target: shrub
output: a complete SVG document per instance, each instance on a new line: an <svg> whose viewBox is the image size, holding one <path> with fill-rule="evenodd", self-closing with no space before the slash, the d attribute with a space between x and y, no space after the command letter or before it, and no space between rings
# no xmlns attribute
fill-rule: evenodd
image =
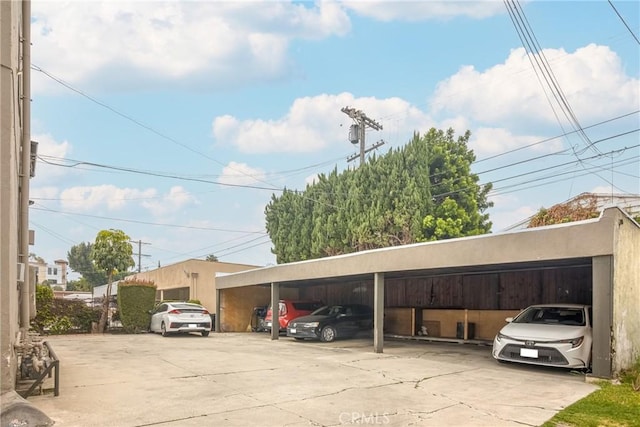
<svg viewBox="0 0 640 427"><path fill-rule="evenodd" d="M41 334L64 334L69 332L82 333L90 332L92 323L99 321L100 310L88 307L83 302L58 299L53 299L53 292L47 285L38 285L36 288L36 315L31 324L31 328Z"/></svg>
<svg viewBox="0 0 640 427"><path fill-rule="evenodd" d="M132 333L136 333L148 330L150 319L149 311L153 309L155 304L156 287L153 281L142 280L133 278L119 283L118 292L118 302L120 318L125 332Z"/></svg>

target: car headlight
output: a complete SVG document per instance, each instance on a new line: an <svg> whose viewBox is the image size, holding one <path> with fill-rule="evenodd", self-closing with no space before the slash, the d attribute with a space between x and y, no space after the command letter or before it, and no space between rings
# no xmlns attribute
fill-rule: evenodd
<svg viewBox="0 0 640 427"><path fill-rule="evenodd" d="M310 322L305 324L305 327L314 328L318 326L319 324L319 322Z"/></svg>
<svg viewBox="0 0 640 427"><path fill-rule="evenodd" d="M513 340L514 339L506 335L499 332L496 336L496 341L499 342L503 339L509 339Z"/></svg>
<svg viewBox="0 0 640 427"><path fill-rule="evenodd" d="M570 339L555 341L552 342L555 343L569 343L572 345L572 349L580 346L584 340L584 335L580 337Z"/></svg>

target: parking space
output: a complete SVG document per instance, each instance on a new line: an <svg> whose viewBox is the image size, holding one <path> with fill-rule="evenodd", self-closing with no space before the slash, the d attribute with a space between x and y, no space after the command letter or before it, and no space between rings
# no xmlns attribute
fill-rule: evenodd
<svg viewBox="0 0 640 427"><path fill-rule="evenodd" d="M154 334L57 336L48 338L61 361L60 397L48 395L30 397L29 401L56 421L56 426L174 426L237 425L286 426L390 425L479 426L540 425L561 409L592 392L596 386L585 382L582 375L565 371L499 364L491 358L489 346L386 340L383 354L372 353L372 339L364 338L324 343L283 338L272 342L265 333L224 333L201 337L196 335L163 337Z"/></svg>

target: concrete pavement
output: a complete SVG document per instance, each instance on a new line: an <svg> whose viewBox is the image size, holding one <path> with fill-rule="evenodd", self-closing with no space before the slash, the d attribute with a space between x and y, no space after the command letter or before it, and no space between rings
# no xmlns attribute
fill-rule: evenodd
<svg viewBox="0 0 640 427"><path fill-rule="evenodd" d="M332 343L298 342L286 337L274 342L265 333L212 333L207 339L196 335L164 337L155 334L121 335L117 334L57 336L48 338L60 360L60 396L45 395L29 397L29 401L55 421L55 426L305 426L374 425L399 426L413 425L436 426L537 426L549 419L558 411L594 391L597 387L584 381L584 376L570 372L497 363L491 358L489 346L440 343L385 341L384 354L373 353L372 339L343 340Z"/></svg>

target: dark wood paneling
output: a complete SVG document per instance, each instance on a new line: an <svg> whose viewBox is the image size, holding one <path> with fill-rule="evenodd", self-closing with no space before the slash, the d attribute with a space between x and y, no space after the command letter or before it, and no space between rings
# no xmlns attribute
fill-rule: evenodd
<svg viewBox="0 0 640 427"><path fill-rule="evenodd" d="M544 285L543 294L543 299L547 302L567 302L585 304L592 304L592 290L593 286L591 268L587 267L580 268L566 269L552 269L543 271L543 281Z"/></svg>
<svg viewBox="0 0 640 427"><path fill-rule="evenodd" d="M497 309L497 302L499 279L498 274L484 274L478 275L465 276L463 282L463 295L462 308L482 310L488 310Z"/></svg>
<svg viewBox="0 0 640 427"><path fill-rule="evenodd" d="M300 288L300 299L309 300L319 300L328 305L338 304L355 303L364 304L373 306L373 282L350 282L346 283L320 285Z"/></svg>
<svg viewBox="0 0 640 427"><path fill-rule="evenodd" d="M497 302L498 304L497 308L503 310L519 310L533 304L539 303L544 300L542 293L542 271L538 270L530 270L532 271L510 272L499 273L499 293Z"/></svg>
<svg viewBox="0 0 640 427"><path fill-rule="evenodd" d="M519 310L533 304L544 303L567 302L586 304L591 304L592 286L591 267L570 267L541 270L530 270L467 275L457 274L443 276L399 279L390 279L385 282L385 307L415 307L439 309L510 310ZM373 304L373 280L357 282L328 284L300 288L300 298L320 300L328 304L353 303Z"/></svg>

